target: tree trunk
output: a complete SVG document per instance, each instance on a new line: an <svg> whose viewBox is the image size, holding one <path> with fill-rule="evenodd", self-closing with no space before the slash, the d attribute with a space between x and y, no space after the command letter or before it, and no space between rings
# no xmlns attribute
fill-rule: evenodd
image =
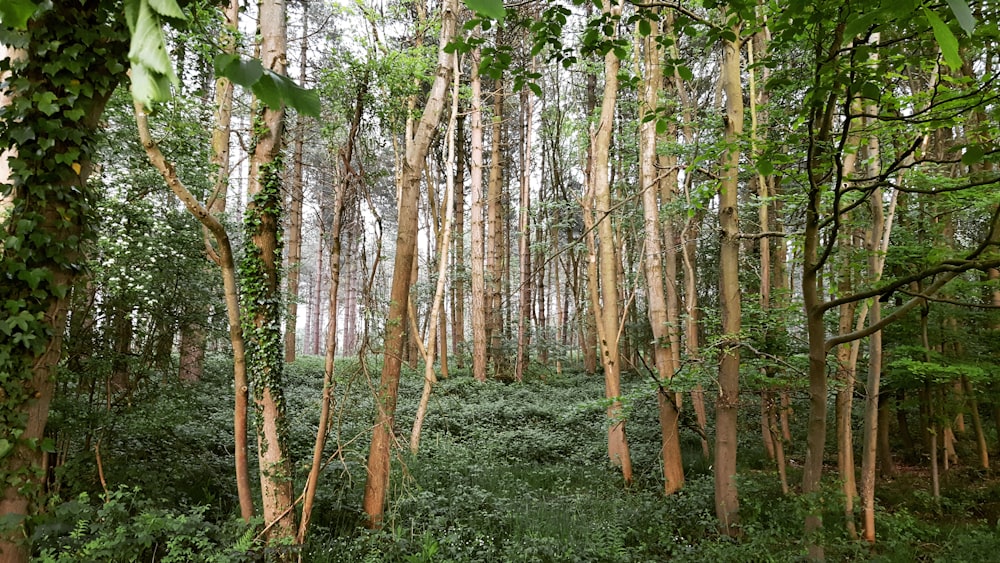
<svg viewBox="0 0 1000 563"><path fill-rule="evenodd" d="M347 140L340 152L343 162L342 176L334 197L332 213L333 219L330 232L330 285L328 297L328 325L326 333L325 358L320 417L318 422L311 465L302 499L302 512L296 539L297 544L304 544L311 518L313 505L320 475L330 419L332 396L336 381L334 377L338 327L338 302L341 272L341 259L343 226L347 203L352 199L351 186L354 174L351 163L368 90L368 74L366 73L358 87L354 112Z"/></svg>
<svg viewBox="0 0 1000 563"><path fill-rule="evenodd" d="M264 524L270 526L268 544L294 540L296 532L292 466L288 456L282 380L283 364L281 329L282 318L280 276L281 224L283 203L281 149L285 115L282 108L263 107L257 99L253 106L259 121L250 156L248 182L248 201L245 213L245 252L241 266L242 301L244 333L247 345L247 365L252 384L257 421L258 454ZM286 32L286 12L284 0L261 0L258 24L261 57L264 67L280 75L285 75Z"/></svg>
<svg viewBox="0 0 1000 563"><path fill-rule="evenodd" d="M408 321L407 307L410 290L410 277L416 249L417 219L417 202L423 169L431 137L440 120L446 91L453 68L453 57L443 49L454 37L456 0L446 0L442 7L442 22L437 71L421 118L412 137L407 139L406 156L402 171L397 238L384 349L384 362L377 393L377 412L368 459L363 509L368 516L368 525L373 528L381 527L389 483L392 432L398 392L402 351L406 343L403 329Z"/></svg>
<svg viewBox="0 0 1000 563"><path fill-rule="evenodd" d="M89 209L93 195L86 182L93 168L89 158L95 147L95 131L108 99L122 76L109 70L125 62L128 33L123 24L113 24L98 0L57 4L56 8L40 12L29 24L23 49L0 47L0 60L8 70L3 83L24 82L24 88L4 88L0 100L8 125L18 122L28 123L37 134L17 142L15 128L4 126L0 132L0 205L0 253L0 301L14 319L17 308L21 319L0 342L0 373L4 373L3 400L0 409L0 440L5 448L0 477L3 484L0 511L6 523L0 531L0 561L8 563L28 562L30 554L24 520L44 505L42 467L47 456L44 432L54 391L54 372L60 359L70 294L69 289L77 278L92 228ZM52 65L64 76L67 50L78 52L72 63L83 71L74 74L89 96L67 97L64 85L52 84ZM62 104L54 115L38 107L48 96ZM100 28L103 52L95 52L90 42ZM79 161L67 162L60 157L78 150ZM43 273L43 277L17 275L24 272ZM59 41L60 49L51 49L52 41Z"/></svg>
<svg viewBox="0 0 1000 563"><path fill-rule="evenodd" d="M503 232L501 212L501 203L503 187L503 156L501 148L504 107L504 85L502 79L495 81L493 96L493 111L490 168L486 201L487 206L486 261L486 281L487 301L486 310L488 349L489 358L494 367L494 376L501 375L503 326L501 294L503 275Z"/></svg>
<svg viewBox="0 0 1000 563"><path fill-rule="evenodd" d="M659 187L656 147L657 139L655 119L645 119L649 115L655 115L658 106L662 80L661 60L663 56L658 23L654 23L649 34L643 39L637 39L637 50L643 53L644 68L641 87L639 164L640 186L644 217L645 248L644 267L648 297L647 313L652 333L657 376L661 382L657 393L662 445L661 452L663 466L665 493L669 495L683 487L684 479L678 424L678 411L674 393L669 386L677 367L674 356L677 347L668 328L677 325L670 322L663 278L662 255L660 224ZM672 283L677 276L667 282Z"/></svg>
<svg viewBox="0 0 1000 563"><path fill-rule="evenodd" d="M523 115L523 129L521 151L520 202L518 214L519 246L519 300L517 354L515 370L515 379L522 382L529 360L530 325L532 314L530 263L530 230L529 219L531 199L531 175L532 123L534 111L534 99L527 87L521 91L521 102Z"/></svg>
<svg viewBox="0 0 1000 563"><path fill-rule="evenodd" d="M454 54L454 76L450 119L448 124L447 143L448 147L447 164L449 170L445 172L447 188L445 196L443 226L438 246L438 258L437 281L428 322L428 335L426 345L418 339L417 343L424 360L424 385L411 433L410 450L413 455L418 452L422 427L433 386L437 381L434 373L435 339L438 333L444 338L445 332L443 321L438 331L438 319L443 320L444 294L446 285L448 265L448 256L454 207L454 194L456 186L454 182L455 154L455 127L458 113L459 85L460 73L458 68L458 55ZM444 365L446 350L442 349L442 365ZM415 319L411 317L411 324L415 326Z"/></svg>
<svg viewBox="0 0 1000 563"><path fill-rule="evenodd" d="M289 200L290 207L288 228L287 277L287 310L285 322L284 356L287 363L295 362L296 350L300 274L302 254L302 231L304 188L304 171L303 167L305 136L305 116L298 114L294 137L292 158L293 162L291 177ZM300 40L300 62L299 85L305 87L307 78L308 32L308 0L303 0L302 33Z"/></svg>
<svg viewBox="0 0 1000 563"><path fill-rule="evenodd" d="M488 354L487 349L488 337L486 317L485 256L484 240L485 236L483 182L483 135L481 97L481 79L479 73L480 51L477 47L472 53L471 84L471 110L470 115L471 137L470 141L471 159L470 177L471 189L471 209L470 213L471 231L470 272L472 296L472 320L473 342L472 360L473 364L473 377L478 381L485 383Z"/></svg>
<svg viewBox="0 0 1000 563"><path fill-rule="evenodd" d="M590 271L597 270L597 276L591 276L591 299L597 320L597 329L604 372L606 398L610 400L607 415L610 422L608 433L608 454L612 463L622 468L623 478L627 484L632 482L632 469L621 404L619 335L621 319L619 314L618 259L616 240L611 218L612 204L609 176L609 158L618 90L618 72L621 63L612 49L604 57L605 82L599 121L591 140L593 158L590 191L593 196L597 235L600 240L599 255L592 254ZM606 5L606 14L613 17L621 14L622 0L617 5ZM584 214L590 217L590 211L585 209ZM595 269L594 261L600 262ZM597 289L599 284L600 298Z"/></svg>
<svg viewBox="0 0 1000 563"><path fill-rule="evenodd" d="M721 240L719 264L720 272L719 285L723 343L720 352L719 377L719 393L716 404L715 495L715 508L722 532L727 535L737 535L739 531L739 503L736 480L737 432L737 420L739 400L739 383L741 312L739 274L738 178L740 155L739 141L743 131L744 111L741 82L740 47L738 39L724 41L720 81L726 96L725 115L725 141L727 148L723 156L719 200L719 225ZM731 30L736 38L740 38L740 24L736 23Z"/></svg>
<svg viewBox="0 0 1000 563"><path fill-rule="evenodd" d="M464 225L465 202L464 193L464 173L466 160L464 127L465 117L463 113L459 113L457 117L455 137L456 145L456 164L454 168L454 230L453 234L454 244L453 264L456 274L453 279L452 298L452 352L458 368L464 368L463 350L465 339L465 281L466 277L464 240L465 242Z"/></svg>

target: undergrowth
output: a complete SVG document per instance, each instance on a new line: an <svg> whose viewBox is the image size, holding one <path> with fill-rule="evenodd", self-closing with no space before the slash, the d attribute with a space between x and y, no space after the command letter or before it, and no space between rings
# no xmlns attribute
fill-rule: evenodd
<svg viewBox="0 0 1000 563"><path fill-rule="evenodd" d="M784 496L760 445L756 406L748 403L741 421L740 461L741 537L732 539L717 534L710 460L703 459L699 437L687 424L681 429L687 480L682 492L665 498L662 491L656 399L646 379L625 377L629 440L636 475L630 487L607 459L603 380L599 375L538 370L525 383L474 382L466 370L455 369L435 387L417 456L405 449L422 381L417 371L403 373L395 431L401 447L396 450L389 505L383 530L365 530L361 510L368 436L373 418L372 390L379 366L362 366L355 359L338 361L332 430L309 538L301 553L303 562L502 562L793 561L804 560L803 521L808 505L819 505L826 525L821 540L830 561L983 561L983 554L1000 554L1000 483L990 475L956 468L945 475L943 499L930 498L924 475L909 473L879 485L878 541L873 549L847 537L837 484L831 479L817 497ZM32 528L34 552L38 561L260 561L269 559L257 535L261 522L245 525L237 520L232 468L230 367L216 361L199 385L183 387L165 384L115 413L97 413L69 397L59 401L52 432L76 438L56 476L58 494ZM319 411L322 358L306 357L287 367L286 378L292 454L300 484L308 467ZM96 477L94 448L80 443L79 436L101 441L107 491ZM792 483L799 477L794 465L802 453L789 448Z"/></svg>

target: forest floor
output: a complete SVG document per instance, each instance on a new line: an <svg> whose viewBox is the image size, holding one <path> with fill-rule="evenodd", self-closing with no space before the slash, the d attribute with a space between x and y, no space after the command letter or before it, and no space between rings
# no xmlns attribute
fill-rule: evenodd
<svg viewBox="0 0 1000 563"><path fill-rule="evenodd" d="M686 424L682 431L687 481L681 493L663 496L655 394L648 377L625 377L627 430L636 477L628 487L607 459L603 377L538 368L524 383L474 382L466 370L455 369L434 388L418 455L406 448L422 380L416 371L403 373L396 430L398 443L385 528L372 532L359 527L367 441L373 417L371 391L377 369L361 370L356 361L339 362L333 434L303 561L330 562L519 562L798 561L804 558L803 519L808 506L822 505L825 525L820 539L830 561L988 561L1000 555L1000 478L960 465L943 474L941 500L931 497L927 470L917 466L902 466L899 478L879 483L878 541L872 548L846 536L840 491L832 476L818 497L782 496L776 472L765 456L759 433L759 408L750 395L741 409L739 482L742 536L736 539L719 536L714 515L711 463L703 457L699 436ZM59 470L60 496L35 530L36 552L43 561L207 560L228 561L256 560L253 536L238 526L231 472L231 390L225 362L218 362L200 385L145 394L114 415L96 415L69 398L56 405L54 432L99 433L108 494L96 479L93 451L80 448ZM286 383L292 454L301 478L306 470L316 426L322 359L306 356L288 368ZM789 444L790 478L794 488L804 445Z"/></svg>

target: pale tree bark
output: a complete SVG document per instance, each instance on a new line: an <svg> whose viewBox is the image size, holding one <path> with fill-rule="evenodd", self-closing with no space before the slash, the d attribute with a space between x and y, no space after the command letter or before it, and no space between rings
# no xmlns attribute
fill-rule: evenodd
<svg viewBox="0 0 1000 563"><path fill-rule="evenodd" d="M648 316L653 336L654 355L657 375L661 382L657 395L662 444L661 451L664 475L664 489L666 494L671 494L683 487L684 477L678 423L679 411L675 400L676 393L670 389L670 382L678 367L674 354L679 346L668 330L673 325L668 316L668 306L664 288L660 223L659 184L657 165L657 120L645 118L656 115L662 82L662 64L663 50L660 41L659 23L654 21L651 25L651 32L643 39L636 39L638 51L642 52L643 62L639 134L640 172L645 238L644 268L648 297ZM675 277L667 280L669 284L674 283Z"/></svg>
<svg viewBox="0 0 1000 563"><path fill-rule="evenodd" d="M483 178L483 135L481 97L481 79L479 73L480 51L477 47L471 54L471 100L470 123L471 130L470 163L471 202L470 219L471 225L470 242L471 246L470 259L470 271L472 300L471 304L472 314L473 350L472 355L473 375L476 380L482 382L486 381L487 351L486 303L484 242L485 236Z"/></svg>
<svg viewBox="0 0 1000 563"><path fill-rule="evenodd" d="M737 39L724 41L720 81L725 95L724 137L726 148L722 160L721 181L719 191L719 224L721 239L719 264L720 272L719 287L723 342L720 350L719 379L719 393L716 403L715 494L716 513L723 534L732 535L738 534L739 516L739 501L736 481L737 423L739 383L741 312L739 274L739 230L737 213L739 160L741 152L739 144L743 130L744 112L741 80L740 43ZM741 26L738 22L730 29L736 38L740 38Z"/></svg>
<svg viewBox="0 0 1000 563"><path fill-rule="evenodd" d="M410 450L414 455L418 452L421 432L433 386L437 381L434 371L435 350L435 340L439 332L444 337L444 325L438 326L438 319L443 317L444 295L447 280L448 262L448 254L454 210L454 194L456 187L454 182L455 154L455 133L458 109L460 73L458 69L458 57L456 53L452 62L453 74L453 82L451 112L447 133L447 154L446 188L443 224L438 246L438 259L437 282L429 316L427 341L417 340L418 347L424 361L424 375L422 395L415 416L410 439ZM416 333L416 324L411 308L410 321ZM446 350L442 350L442 360Z"/></svg>
<svg viewBox="0 0 1000 563"><path fill-rule="evenodd" d="M599 310L597 326L602 362L604 368L605 394L610 401L607 411L610 426L608 430L608 453L612 463L621 467L625 483L632 481L632 469L621 403L620 366L620 325L624 322L619 313L618 270L618 257L615 233L611 218L612 204L609 170L609 158L618 90L618 74L620 62L614 51L610 49L604 60L605 81L599 120L596 129L591 135L593 161L589 190L593 197L596 216L596 231L599 238L599 255L591 254L589 270L597 270L597 275L590 278L592 302L596 315ZM614 17L621 14L623 2L619 1L616 5L608 4L605 9L607 15ZM590 218L590 209L584 209L584 215ZM600 299L595 298L598 293L596 285L600 290ZM597 268L592 267L597 260Z"/></svg>
<svg viewBox="0 0 1000 563"><path fill-rule="evenodd" d="M384 362L376 398L377 412L368 459L363 507L371 527L381 527L389 482L390 454L393 438L392 434L398 391L402 351L406 344L404 328L408 322L408 303L410 288L410 279L416 248L417 220L417 203L422 173L431 137L440 119L453 66L453 57L443 49L455 36L456 0L446 0L442 6L442 18L436 75L427 98L423 114L411 137L407 137L407 146L400 187L398 229L385 342Z"/></svg>
<svg viewBox="0 0 1000 563"><path fill-rule="evenodd" d="M202 205L180 181L173 166L162 153L150 132L147 114L137 104L135 114L140 140L153 166L160 172L171 191L202 224L215 240L216 247L207 246L210 257L220 268L222 274L230 340L233 349L235 397L234 430L236 478L242 518L247 522L254 514L254 506L250 484L247 437L248 383L245 345L242 327L236 265L231 243L225 227L211 209Z"/></svg>
<svg viewBox="0 0 1000 563"><path fill-rule="evenodd" d="M297 325L300 288L300 274L302 254L302 231L304 192L304 168L303 164L306 129L305 125L306 117L298 114L294 135L292 158L292 167L289 198L288 247L286 260L287 284L287 309L285 323L284 353L286 363L294 363L296 356ZM308 35L308 0L302 0L302 33L300 39L299 84L305 88L307 77Z"/></svg>

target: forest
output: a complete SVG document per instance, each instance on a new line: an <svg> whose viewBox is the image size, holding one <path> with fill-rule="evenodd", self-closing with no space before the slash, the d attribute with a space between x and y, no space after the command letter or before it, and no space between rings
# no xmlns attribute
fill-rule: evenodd
<svg viewBox="0 0 1000 563"><path fill-rule="evenodd" d="M989 458L1000 454L1000 106L1000 4L991 0L256 0L0 0L0 562L487 561L987 561L1000 552L1000 481Z"/></svg>

